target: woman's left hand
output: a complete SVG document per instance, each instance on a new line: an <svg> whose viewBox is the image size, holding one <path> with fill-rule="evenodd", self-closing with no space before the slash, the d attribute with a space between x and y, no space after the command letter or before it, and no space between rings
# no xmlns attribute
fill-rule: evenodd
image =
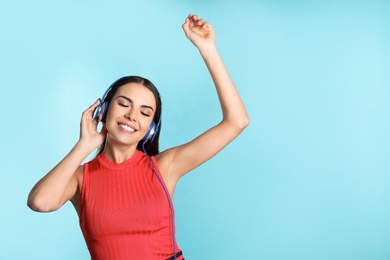
<svg viewBox="0 0 390 260"><path fill-rule="evenodd" d="M215 37L214 30L210 23L205 21L203 20L205 19L201 19L196 15L190 14L186 19L185 23L182 26L183 29L188 39L199 49L205 47L210 44L215 44Z"/></svg>

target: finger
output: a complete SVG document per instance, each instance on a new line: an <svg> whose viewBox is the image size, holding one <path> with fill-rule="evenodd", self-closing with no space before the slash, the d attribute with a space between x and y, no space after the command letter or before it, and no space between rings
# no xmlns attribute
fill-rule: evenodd
<svg viewBox="0 0 390 260"><path fill-rule="evenodd" d="M204 22L204 20L200 18L196 15L194 15L192 20L195 26L201 26Z"/></svg>
<svg viewBox="0 0 390 260"><path fill-rule="evenodd" d="M93 110L100 104L100 98L96 100L86 111Z"/></svg>
<svg viewBox="0 0 390 260"><path fill-rule="evenodd" d="M197 21L197 25L201 26L202 27L205 22L204 19L200 19Z"/></svg>
<svg viewBox="0 0 390 260"><path fill-rule="evenodd" d="M82 113L82 118L86 118L91 119L93 115L94 110L97 108L100 103L100 99L97 100L89 107Z"/></svg>
<svg viewBox="0 0 390 260"><path fill-rule="evenodd" d="M196 22L198 19L196 15L191 14L186 18L188 18L190 23L195 23L196 25Z"/></svg>
<svg viewBox="0 0 390 260"><path fill-rule="evenodd" d="M188 37L189 32L191 31L190 26L190 21L188 17L185 22L182 26L182 28L186 36Z"/></svg>
<svg viewBox="0 0 390 260"><path fill-rule="evenodd" d="M202 28L211 28L211 24L209 22L205 22L202 26Z"/></svg>
<svg viewBox="0 0 390 260"><path fill-rule="evenodd" d="M188 16L182 26L183 30L184 29L187 27L189 27L190 17L191 16Z"/></svg>
<svg viewBox="0 0 390 260"><path fill-rule="evenodd" d="M197 20L194 20L194 17L190 17L188 20L188 25L187 25L189 30L192 30L197 27Z"/></svg>

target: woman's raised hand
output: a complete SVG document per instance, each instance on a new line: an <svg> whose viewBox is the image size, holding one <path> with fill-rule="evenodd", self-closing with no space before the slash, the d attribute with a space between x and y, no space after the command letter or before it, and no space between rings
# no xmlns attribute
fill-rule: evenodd
<svg viewBox="0 0 390 260"><path fill-rule="evenodd" d="M103 125L101 130L99 133L97 129L98 125L98 120L93 118L95 109L97 108L100 102L100 98L97 101L92 104L89 108L82 113L82 116L80 126L80 141L89 146L91 150L96 148L103 142L107 132L105 125Z"/></svg>
<svg viewBox="0 0 390 260"><path fill-rule="evenodd" d="M196 15L190 14L186 19L185 23L182 26L183 29L188 39L199 49L206 47L210 44L215 44L215 37L214 30L210 23L200 18Z"/></svg>

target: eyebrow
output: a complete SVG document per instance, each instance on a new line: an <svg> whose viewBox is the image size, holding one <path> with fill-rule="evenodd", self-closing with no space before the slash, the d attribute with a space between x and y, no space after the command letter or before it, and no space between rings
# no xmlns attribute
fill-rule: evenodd
<svg viewBox="0 0 390 260"><path fill-rule="evenodd" d="M131 98L121 95L122 96L118 96L117 99L120 98L126 99L128 101L133 104L134 102ZM141 105L141 107L151 109L153 111L154 111L153 107L152 107L148 105Z"/></svg>

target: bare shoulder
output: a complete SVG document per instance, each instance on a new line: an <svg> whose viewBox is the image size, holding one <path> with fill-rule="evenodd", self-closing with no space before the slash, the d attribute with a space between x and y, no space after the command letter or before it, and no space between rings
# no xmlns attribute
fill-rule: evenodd
<svg viewBox="0 0 390 260"><path fill-rule="evenodd" d="M158 165L160 171L164 178L167 178L169 174L170 166L171 166L174 155L174 148L172 148L167 150L166 150L156 155L155 158Z"/></svg>

